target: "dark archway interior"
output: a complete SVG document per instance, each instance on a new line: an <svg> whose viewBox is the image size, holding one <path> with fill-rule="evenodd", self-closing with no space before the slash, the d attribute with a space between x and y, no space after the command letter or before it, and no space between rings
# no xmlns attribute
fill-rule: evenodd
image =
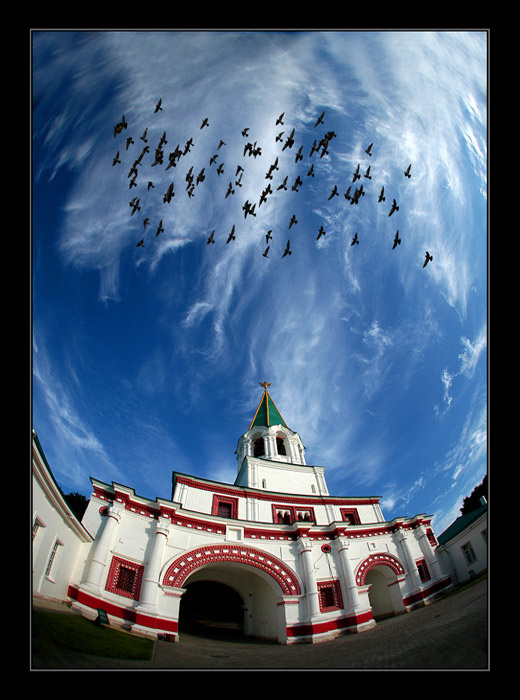
<svg viewBox="0 0 520 700"><path fill-rule="evenodd" d="M187 585L186 590L181 599L179 617L179 631L191 634L202 634L206 636L213 636L225 633L237 635L243 633L243 602L239 594L229 587L221 583L210 581L198 581Z"/></svg>

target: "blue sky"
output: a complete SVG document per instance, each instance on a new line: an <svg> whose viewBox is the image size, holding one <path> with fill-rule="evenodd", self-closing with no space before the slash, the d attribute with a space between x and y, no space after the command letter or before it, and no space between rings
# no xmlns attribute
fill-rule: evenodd
<svg viewBox="0 0 520 700"><path fill-rule="evenodd" d="M170 498L172 470L232 483L237 471L235 448L248 427L263 393L258 382L271 381L270 393L288 425L302 436L308 463L325 466L329 491L335 496L380 496L385 518L431 513L438 534L457 517L463 500L482 479L487 469L487 37L486 32L256 32L43 31L33 33L32 220L33 425L62 489L90 495L90 477L131 486L140 496ZM128 174L142 151L145 128L149 149L137 167L136 187ZM331 132L327 152L311 152L312 144ZM354 205L344 195L362 184L365 192ZM226 197L239 165L243 168L240 184ZM163 133L163 162L153 163ZM244 216L244 202L256 204L253 215ZM124 113L128 128L113 136ZM141 209L133 214L129 202L138 196ZM169 203L162 199L172 181L174 194ZM268 257L263 257L268 230L272 232ZM177 146L184 154L166 168ZM260 150L256 156L243 151L247 143ZM195 176L191 198L185 176ZM271 183L271 191L260 205L261 192ZM293 128L294 145L283 148ZM281 258L289 239L292 255ZM393 198L400 208L389 217ZM278 170L265 177L278 157ZM434 259L423 267L427 249ZM397 229L402 243L392 248ZM226 242L234 224L236 240ZM359 163L361 179L352 182ZM287 190L278 189L287 175ZM155 235L160 220L165 231ZM206 242L214 229L214 245Z"/></svg>

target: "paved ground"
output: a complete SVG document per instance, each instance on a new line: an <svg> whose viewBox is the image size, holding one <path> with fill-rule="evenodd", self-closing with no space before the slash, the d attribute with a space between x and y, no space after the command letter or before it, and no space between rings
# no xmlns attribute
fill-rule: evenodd
<svg viewBox="0 0 520 700"><path fill-rule="evenodd" d="M320 670L350 669L367 670L376 669L489 670L488 627L488 600L487 579L451 596L443 598L428 606L378 623L374 629L360 634L347 635L328 642L313 645L301 644L288 646L229 636L212 639L183 634L179 643L156 642L152 660L148 662L132 663L58 651L50 658L32 660L32 669L79 669L199 670L232 669L267 670L277 669Z"/></svg>

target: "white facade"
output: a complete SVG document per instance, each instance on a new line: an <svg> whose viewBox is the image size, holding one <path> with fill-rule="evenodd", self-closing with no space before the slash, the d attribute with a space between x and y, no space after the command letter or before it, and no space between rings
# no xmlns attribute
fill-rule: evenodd
<svg viewBox="0 0 520 700"><path fill-rule="evenodd" d="M71 511L53 478L37 436L33 432L32 451L33 478L32 483L33 496L32 527L32 560L33 594L49 599L66 600L70 581L79 580L78 573L82 570L90 549L92 538Z"/></svg>
<svg viewBox="0 0 520 700"><path fill-rule="evenodd" d="M487 503L485 505L459 518L444 532L439 537L438 556L442 566L449 574L455 584L461 584L470 580L487 570L488 560L487 531L488 524Z"/></svg>
<svg viewBox="0 0 520 700"><path fill-rule="evenodd" d="M451 584L448 576L442 571L436 553L436 542L431 527L431 516L422 515L385 521L377 498L365 497L354 498L329 496L323 467L307 466L301 438L287 427L266 390L250 429L240 438L237 450L237 475L234 485L174 473L172 499L145 500L128 487L116 483L108 484L92 479L93 492L82 524L94 538L82 575L67 589L74 608L93 618L102 607L112 622L144 634L183 641L178 627L183 615L183 597L193 582L212 581L226 584L241 596L244 633L285 643L322 641L346 632L360 632L373 626L377 618L407 611L424 604Z"/></svg>

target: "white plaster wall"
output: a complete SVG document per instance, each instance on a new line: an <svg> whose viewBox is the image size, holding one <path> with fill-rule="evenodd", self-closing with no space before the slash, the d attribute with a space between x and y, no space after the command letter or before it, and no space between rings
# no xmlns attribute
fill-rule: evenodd
<svg viewBox="0 0 520 700"><path fill-rule="evenodd" d="M33 559L32 563L33 581L33 592L42 596L62 600L66 600L69 582L76 578L78 572L89 551L90 543L82 542L63 516L48 500L37 479L33 479L33 522L37 519L42 523L33 541ZM60 542L49 576L45 573L56 539Z"/></svg>
<svg viewBox="0 0 520 700"><path fill-rule="evenodd" d="M482 534L487 528L487 515L486 515L454 539L439 548L439 556L442 565L445 570L449 571L454 578L456 583L462 583L471 578L470 571L477 575L487 568L487 542ZM476 556L476 561L467 564L462 548L467 542L471 543L474 552Z"/></svg>

